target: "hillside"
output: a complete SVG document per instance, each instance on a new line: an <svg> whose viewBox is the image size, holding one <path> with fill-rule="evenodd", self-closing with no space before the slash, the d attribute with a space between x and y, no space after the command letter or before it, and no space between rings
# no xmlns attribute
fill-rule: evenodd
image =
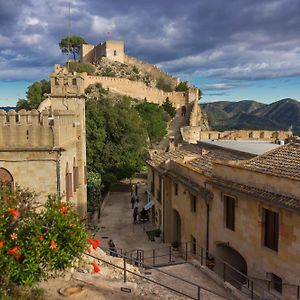
<svg viewBox="0 0 300 300"><path fill-rule="evenodd" d="M201 107L207 114L210 125L212 129L221 131L225 130L242 129L255 129L278 130L287 130L292 126L294 133L300 136L300 101L288 98L280 100L269 105L250 100L246 100L237 102L222 101L211 103L202 104Z"/></svg>

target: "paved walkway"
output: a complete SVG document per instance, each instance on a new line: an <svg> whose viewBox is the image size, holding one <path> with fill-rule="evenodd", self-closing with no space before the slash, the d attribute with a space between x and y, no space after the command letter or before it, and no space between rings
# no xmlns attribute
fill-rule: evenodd
<svg viewBox="0 0 300 300"><path fill-rule="evenodd" d="M132 212L130 198L131 200L130 192L112 192L110 197L103 207L99 224L98 223L99 230L95 236L102 240L102 247L108 247L108 240L112 238L119 252L134 250L140 249L151 255L153 249L166 255L162 260L166 262L168 260L167 251L169 244L159 243L149 241L148 237L144 230L153 228L151 224L144 225L138 224L133 224ZM191 281L206 288L217 292L220 294L230 298L228 291L218 285L199 270L191 265L187 263L174 266L168 266L161 269ZM176 288L180 288L180 290L192 296L197 297L197 289L188 284L182 283L155 270L149 270L149 277ZM139 196L141 204L141 208L146 203L145 182L140 181L139 190ZM211 294L209 295L204 291L200 291L206 297L202 299L222 299L222 297L215 296ZM152 258L149 258L145 263L152 263ZM167 250L157 250L162 248ZM160 261L156 261L158 264Z"/></svg>

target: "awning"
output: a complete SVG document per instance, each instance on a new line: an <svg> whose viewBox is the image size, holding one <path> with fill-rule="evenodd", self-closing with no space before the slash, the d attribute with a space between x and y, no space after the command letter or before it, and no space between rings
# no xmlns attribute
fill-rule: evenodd
<svg viewBox="0 0 300 300"><path fill-rule="evenodd" d="M152 200L148 202L144 207L145 210L147 210L151 208L151 207L156 203Z"/></svg>

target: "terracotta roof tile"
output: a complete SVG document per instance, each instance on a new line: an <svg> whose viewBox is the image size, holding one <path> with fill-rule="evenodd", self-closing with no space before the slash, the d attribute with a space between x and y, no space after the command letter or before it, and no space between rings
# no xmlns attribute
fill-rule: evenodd
<svg viewBox="0 0 300 300"><path fill-rule="evenodd" d="M292 142L292 143L282 146L276 149L254 158L246 161L242 161L238 163L239 166L246 169L258 172L265 173L277 176L300 180L300 142Z"/></svg>

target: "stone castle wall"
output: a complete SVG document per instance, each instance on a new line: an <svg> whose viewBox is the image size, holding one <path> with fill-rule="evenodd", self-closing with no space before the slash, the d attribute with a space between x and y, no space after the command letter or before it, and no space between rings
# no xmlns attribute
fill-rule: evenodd
<svg viewBox="0 0 300 300"><path fill-rule="evenodd" d="M197 141L205 140L218 139L233 140L237 139L241 139L269 141L275 142L277 140L286 140L292 136L292 132L286 131L281 131L259 130L242 130L222 131L224 132L217 131L213 131L205 130L200 126L187 126L181 128L181 133L184 141L191 143L197 143Z"/></svg>

